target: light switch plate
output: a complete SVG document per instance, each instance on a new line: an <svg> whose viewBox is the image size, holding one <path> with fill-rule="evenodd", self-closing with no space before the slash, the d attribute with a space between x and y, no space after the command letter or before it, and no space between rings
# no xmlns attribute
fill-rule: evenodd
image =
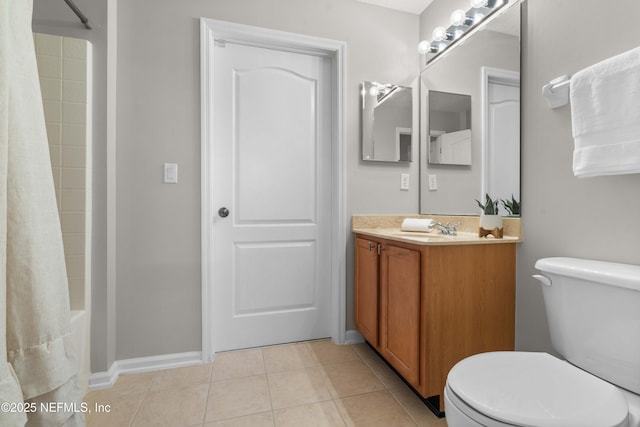
<svg viewBox="0 0 640 427"><path fill-rule="evenodd" d="M178 165L176 164L170 163L166 163L162 166L164 167L164 173L163 182L166 183L177 183L178 181Z"/></svg>
<svg viewBox="0 0 640 427"><path fill-rule="evenodd" d="M400 189L403 190L409 190L409 181L410 179L409 174L403 174L405 173L401 174Z"/></svg>

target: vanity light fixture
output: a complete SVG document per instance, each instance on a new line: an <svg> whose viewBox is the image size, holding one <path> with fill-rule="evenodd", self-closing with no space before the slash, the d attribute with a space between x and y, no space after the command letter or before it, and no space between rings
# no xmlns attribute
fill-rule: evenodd
<svg viewBox="0 0 640 427"><path fill-rule="evenodd" d="M377 101L380 103L386 98L392 95L399 87L399 86L391 84L383 84L375 82L371 82L371 86L369 90L369 95L376 97ZM365 91L364 84L362 90L364 96Z"/></svg>
<svg viewBox="0 0 640 427"><path fill-rule="evenodd" d="M478 27L480 23L492 14L507 4L510 0L470 0L471 8L465 12L463 9L455 10L450 17L450 26L446 28L442 26L437 27L433 30L432 37L432 41L426 40L421 41L418 45L418 52L421 54L433 54L433 57L427 59L427 63L429 63L451 46L460 40L464 38L467 33Z"/></svg>

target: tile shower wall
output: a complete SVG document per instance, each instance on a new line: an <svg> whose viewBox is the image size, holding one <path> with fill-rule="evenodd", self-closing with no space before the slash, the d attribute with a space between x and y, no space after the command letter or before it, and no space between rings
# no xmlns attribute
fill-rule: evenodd
<svg viewBox="0 0 640 427"><path fill-rule="evenodd" d="M69 287L71 310L88 308L86 304L89 275L87 254L90 247L87 220L90 216L90 186L87 180L90 176L90 146L87 142L87 79L88 43L84 40L35 33L34 37L51 159L59 213L61 220Z"/></svg>

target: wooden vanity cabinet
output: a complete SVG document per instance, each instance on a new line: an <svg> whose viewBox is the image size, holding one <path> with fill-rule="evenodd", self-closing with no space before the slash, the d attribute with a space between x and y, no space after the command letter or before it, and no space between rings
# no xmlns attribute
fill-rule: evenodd
<svg viewBox="0 0 640 427"><path fill-rule="evenodd" d="M419 384L420 296L420 252L418 251L362 238L356 238L355 273L355 320L357 328L368 342L408 381L416 388Z"/></svg>
<svg viewBox="0 0 640 427"><path fill-rule="evenodd" d="M415 387L419 386L419 377L420 307L420 252L416 250L385 244L381 246L380 265L380 301L379 308L380 342L379 352L405 379Z"/></svg>
<svg viewBox="0 0 640 427"><path fill-rule="evenodd" d="M378 349L379 339L379 257L378 252L380 248L380 244L376 241L360 238L355 238L355 295L355 311L354 309L356 327L368 343Z"/></svg>
<svg viewBox="0 0 640 427"><path fill-rule="evenodd" d="M381 356L436 410L444 411L443 392L449 370L459 361L471 355L483 352L514 349L515 319L515 243L422 245L408 243L356 234L355 257L355 315L356 327Z"/></svg>

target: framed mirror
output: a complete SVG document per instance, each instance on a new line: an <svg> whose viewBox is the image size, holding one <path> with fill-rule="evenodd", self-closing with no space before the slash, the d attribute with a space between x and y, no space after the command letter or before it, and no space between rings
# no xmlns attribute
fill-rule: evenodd
<svg viewBox="0 0 640 427"><path fill-rule="evenodd" d="M428 95L428 151L427 156L429 164L470 165L472 160L471 131L471 95L459 94L429 90Z"/></svg>
<svg viewBox="0 0 640 427"><path fill-rule="evenodd" d="M512 4L507 5L488 22L465 40L443 53L422 70L420 80L420 214L459 215L479 215L480 211L475 200L483 200L486 192L494 199L520 200L520 17L523 2L512 0ZM470 112L469 139L460 146L470 146L470 156L463 164L436 160L437 145L430 142L437 139L440 124L436 123L436 114L431 114L432 97L437 93L461 94L469 96ZM500 206L502 216L510 214Z"/></svg>
<svg viewBox="0 0 640 427"><path fill-rule="evenodd" d="M363 160L368 161L401 162L411 162L413 131L413 88L392 84L386 84L364 81L361 86L361 115L362 127L361 131Z"/></svg>

